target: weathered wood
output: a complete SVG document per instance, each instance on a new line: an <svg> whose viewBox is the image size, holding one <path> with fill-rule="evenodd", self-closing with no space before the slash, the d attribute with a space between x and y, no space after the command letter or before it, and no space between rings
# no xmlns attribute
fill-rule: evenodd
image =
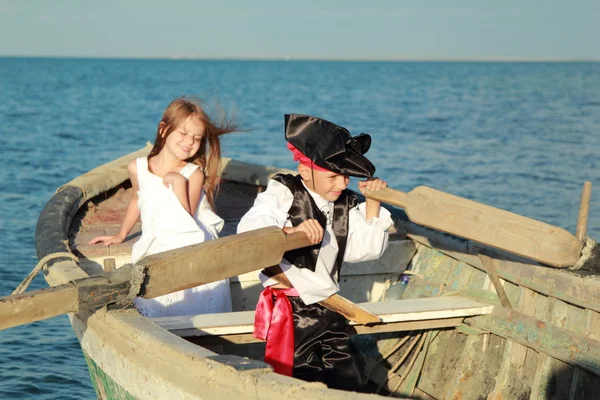
<svg viewBox="0 0 600 400"><path fill-rule="evenodd" d="M560 268L574 265L580 256L583 243L566 230L542 222L426 187L421 186L414 189L407 194L386 188L376 191L366 191L364 196L404 208L409 219L414 223L475 241L483 244Z"/></svg>
<svg viewBox="0 0 600 400"><path fill-rule="evenodd" d="M482 315L491 313L496 306L478 301L457 295L458 296L446 296L429 298L409 299L393 300L384 302L370 303L362 303L361 306L371 312L380 316L383 323L397 322L402 321L412 321L458 317L463 317L471 315Z"/></svg>
<svg viewBox="0 0 600 400"><path fill-rule="evenodd" d="M27 292L0 298L0 330L8 328L54 317L69 312L74 312L78 310L77 294L77 290L75 286L70 284L60 286Z"/></svg>
<svg viewBox="0 0 600 400"><path fill-rule="evenodd" d="M503 279L546 295L589 309L600 311L600 277L592 275L584 275L562 270L558 270L537 265L525 264L513 261L501 259L496 259L495 264L499 277ZM468 245L457 239L437 234L430 231L417 234L407 234L410 238L428 247L469 264L482 271L487 271L477 256L481 251L480 247Z"/></svg>
<svg viewBox="0 0 600 400"><path fill-rule="evenodd" d="M479 257L486 270L491 281L501 302L502 306L508 309L513 309L510 302L499 279L497 271L494 265L493 259L483 254L478 254Z"/></svg>
<svg viewBox="0 0 600 400"><path fill-rule="evenodd" d="M540 351L532 385L531 398L544 398L548 399L555 398L568 398L569 386L570 388L573 372L573 368L569 364ZM538 314L546 317L543 320L563 329L566 324L569 307L565 302L552 298L548 298L546 311L543 306L540 310L536 310L536 318Z"/></svg>
<svg viewBox="0 0 600 400"><path fill-rule="evenodd" d="M103 270L106 272L111 272L115 270L116 269L116 265L115 258L111 257L109 258L105 258L103 261Z"/></svg>
<svg viewBox="0 0 600 400"><path fill-rule="evenodd" d="M427 332L425 338L425 347L419 354L413 367L404 371L405 379L397 388L394 392L398 395L410 398L412 397L422 370L426 355L427 355L430 344L437 332Z"/></svg>
<svg viewBox="0 0 600 400"><path fill-rule="evenodd" d="M464 322L500 336L517 342L570 364L580 367L597 375L600 374L600 342L592 340L581 334L575 333L529 316L502 308L495 308L491 314L468 318Z"/></svg>
<svg viewBox="0 0 600 400"><path fill-rule="evenodd" d="M419 330L425 330L451 328L459 326L463 323L464 317L452 317L448 318L435 319L427 320L394 322L376 325L361 325L351 326L350 333L363 334L370 334L390 332L395 332Z"/></svg>
<svg viewBox="0 0 600 400"><path fill-rule="evenodd" d="M350 325L346 328L346 332L350 335L367 335L394 332L405 332L417 330L423 330L444 329L457 327L462 325L465 317L456 317L422 321L411 321L395 322L376 325ZM217 328L202 328L202 330L194 328L175 329L169 331L178 336L188 338L197 338L208 343L218 344L229 343L240 344L262 342L262 340L254 338L251 333L254 328L248 324L244 326L238 325L229 327ZM160 320L152 320L158 325L166 329ZM232 331L239 331L244 333L227 333Z"/></svg>
<svg viewBox="0 0 600 400"><path fill-rule="evenodd" d="M528 348L514 341L508 340L505 346L500 367L495 383L493 391L489 394L489 398L494 399L528 398L531 391L531 384L533 380L533 371L529 371L525 370L526 357L528 353ZM536 300L540 295L526 288L521 288L522 292L517 306L520 311L527 315L533 315L535 311L535 306Z"/></svg>
<svg viewBox="0 0 600 400"><path fill-rule="evenodd" d="M569 400L592 399L596 393L591 392L590 381L593 375L581 368L573 367L572 370L572 381L569 393ZM565 327L567 329L574 332L581 333L589 337L589 332L587 324L588 320L586 310L569 305Z"/></svg>
<svg viewBox="0 0 600 400"><path fill-rule="evenodd" d="M388 331L414 329L430 329L455 326L466 316L479 315L491 313L495 306L460 296L450 296L446 297L396 300L387 302L371 303L363 303L356 305L368 312L377 315L384 324L363 326L351 321L358 333L376 333ZM153 322L166 329L182 336L227 335L249 333L253 331L254 311L243 311L230 313L204 314L189 316L152 318ZM384 327L391 324L397 324L389 328ZM180 333L186 330L186 334Z"/></svg>
<svg viewBox="0 0 600 400"><path fill-rule="evenodd" d="M223 279L280 262L285 251L309 245L309 240L304 233L286 235L282 230L275 226L261 229L190 246L144 258L134 265L128 265L110 273L76 280L64 285L20 295L8 296L0 299L0 315L4 316L2 320L2 329L71 312L90 310L109 304L117 303L126 304L131 303L137 294L143 294L145 298L151 298L184 289Z"/></svg>
<svg viewBox="0 0 600 400"><path fill-rule="evenodd" d="M591 195L592 183L587 180L584 184L582 191L580 206L577 225L576 230L576 235L575 235L578 240L583 241L585 237L587 230L587 223L588 219L589 207Z"/></svg>
<svg viewBox="0 0 600 400"><path fill-rule="evenodd" d="M223 279L278 264L286 251L311 245L306 235L302 232L287 235L280 229L276 227L268 227L190 246L149 256L139 261L136 265L146 266L146 279L140 295L145 298L151 298Z"/></svg>
<svg viewBox="0 0 600 400"><path fill-rule="evenodd" d="M95 276L74 280L62 285L0 298L0 314L1 318L0 329L4 329L32 322L49 318L66 313L98 308L108 304L125 302L126 304L131 302L132 297L139 289L141 282L141 273L135 274L136 270L130 266L108 274Z"/></svg>
<svg viewBox="0 0 600 400"><path fill-rule="evenodd" d="M442 366L447 360L448 347L458 345L458 349L454 350L458 357L457 364L449 376L444 377L444 370L440 371L438 375L443 383L439 398L473 400L478 399L480 393L490 393L493 389L493 381L489 378L497 375L499 370L499 357L505 345L505 340L497 336L486 334L478 336L469 336L463 341L464 345L460 346L461 341L457 341L459 333L453 333L442 345L438 356L442 357ZM488 275L479 271L474 271L468 286L479 289L481 293L491 290L492 284ZM452 260L455 266L460 265L458 261Z"/></svg>
<svg viewBox="0 0 600 400"><path fill-rule="evenodd" d="M360 324L364 324L377 323L381 322L380 318L376 315L369 312L352 302L337 294L333 294L328 298L318 303L324 307L340 314L350 321L353 321ZM279 266L273 266L263 270L263 273L280 284L289 288L294 287L282 271Z"/></svg>

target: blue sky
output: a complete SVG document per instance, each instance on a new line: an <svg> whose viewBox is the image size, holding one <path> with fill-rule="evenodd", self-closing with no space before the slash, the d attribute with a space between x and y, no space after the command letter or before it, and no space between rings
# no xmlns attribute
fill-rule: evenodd
<svg viewBox="0 0 600 400"><path fill-rule="evenodd" d="M102 1L80 0L0 0L0 55L19 56L136 57L158 58L180 56L228 58L284 58L419 59L600 59L600 0L505 0L456 1L348 0L224 0L218 1L186 0L112 0Z"/></svg>

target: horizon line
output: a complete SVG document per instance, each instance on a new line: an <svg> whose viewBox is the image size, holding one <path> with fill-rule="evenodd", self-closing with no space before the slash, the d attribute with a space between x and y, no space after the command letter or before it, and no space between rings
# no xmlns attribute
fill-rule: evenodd
<svg viewBox="0 0 600 400"><path fill-rule="evenodd" d="M278 61L291 62L295 61L352 62L600 62L600 57L507 57L503 56L483 57L376 57L328 57L306 56L209 56L192 55L150 56L100 56L78 55L20 55L0 54L0 58L28 58L33 59L37 58L50 59L85 59L108 60L150 60L197 61Z"/></svg>

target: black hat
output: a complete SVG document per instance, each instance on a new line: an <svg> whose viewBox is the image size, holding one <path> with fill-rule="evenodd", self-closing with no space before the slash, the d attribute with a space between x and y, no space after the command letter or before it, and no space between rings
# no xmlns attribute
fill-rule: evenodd
<svg viewBox="0 0 600 400"><path fill-rule="evenodd" d="M375 167L364 155L370 147L371 141L371 135L362 133L353 138L347 129L320 118L306 115L285 114L285 136L287 141L319 167L344 175L371 178L375 171Z"/></svg>

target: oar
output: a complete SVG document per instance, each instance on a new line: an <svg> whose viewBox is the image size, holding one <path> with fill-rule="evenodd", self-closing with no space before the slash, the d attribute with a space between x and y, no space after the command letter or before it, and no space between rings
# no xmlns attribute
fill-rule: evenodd
<svg viewBox="0 0 600 400"><path fill-rule="evenodd" d="M128 265L106 274L73 281L63 285L0 298L0 330L68 313L75 313L85 310L91 310L110 304L131 304L136 295L146 298L152 298L169 293L239 275L280 263L283 255L286 251L312 245L303 232L286 235L280 228L274 227L265 228L157 254L144 258L134 265Z"/></svg>
<svg viewBox="0 0 600 400"><path fill-rule="evenodd" d="M580 256L583 243L566 230L542 222L446 193L428 187L420 186L406 193L387 188L376 191L367 191L364 196L403 208L411 222L478 242L549 265L562 268L574 265Z"/></svg>
<svg viewBox="0 0 600 400"><path fill-rule="evenodd" d="M346 318L347 320L355 322L362 325L372 324L381 322L381 318L347 299L337 294L334 294L322 301L318 303L328 309L337 312ZM267 276L288 288L294 287L282 271L279 266L272 266L261 271Z"/></svg>

